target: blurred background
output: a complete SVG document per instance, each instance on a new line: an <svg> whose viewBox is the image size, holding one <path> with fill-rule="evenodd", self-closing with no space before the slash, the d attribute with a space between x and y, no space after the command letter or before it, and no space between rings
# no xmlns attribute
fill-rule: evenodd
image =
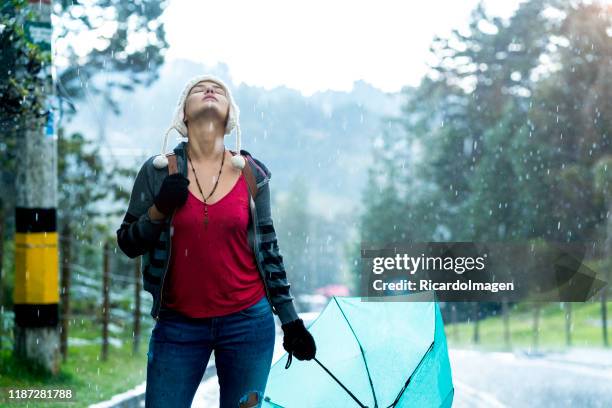
<svg viewBox="0 0 612 408"><path fill-rule="evenodd" d="M612 1L512 0L353 3L340 1L330 3L151 1L44 1L4 0L1 6L0 211L0 386L60 385L76 390L80 406L116 399L101 406L128 406L142 395L146 369L146 351L152 325L150 295L141 288L138 261L129 259L116 247L115 232L122 220L136 172L147 158L157 153L183 84L194 75L211 72L228 83L241 110L242 146L272 171L272 208L280 247L297 307L306 321L313 321L332 296L359 296L361 242L422 241L596 241L599 249L585 262L608 283L612 267ZM605 406L611 399L612 361L608 288L586 303L442 303L456 389L455 406ZM21 159L18 147L29 123L42 116L51 121L57 144L57 219L60 289L60 372L51 374L14 354L15 210ZM26 30L33 9L43 3L50 7L52 34L50 54ZM213 364L193 405L211 406ZM52 91L41 88L40 74L52 69ZM235 149L233 135L225 146Z"/></svg>

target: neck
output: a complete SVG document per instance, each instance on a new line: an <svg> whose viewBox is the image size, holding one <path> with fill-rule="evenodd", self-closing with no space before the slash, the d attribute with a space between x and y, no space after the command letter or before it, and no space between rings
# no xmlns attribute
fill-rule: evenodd
<svg viewBox="0 0 612 408"><path fill-rule="evenodd" d="M213 121L203 119L190 122L188 126L188 140L187 147L191 160L201 162L215 162L221 159L225 149L224 142L224 128Z"/></svg>

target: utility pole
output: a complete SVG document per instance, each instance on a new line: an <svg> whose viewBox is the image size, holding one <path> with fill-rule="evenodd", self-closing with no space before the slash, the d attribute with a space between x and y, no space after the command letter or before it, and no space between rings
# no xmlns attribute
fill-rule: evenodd
<svg viewBox="0 0 612 408"><path fill-rule="evenodd" d="M53 92L52 66L50 57L38 77L38 86L42 89L41 106L45 106L47 114L28 121L19 140L17 149L20 153L16 172L15 245L15 284L14 291L15 335L14 354L38 364L55 374L59 371L59 341L58 318L59 286L58 272L59 268L57 222L56 218L57 194L57 156L56 136L51 103ZM24 27L28 40L39 47L42 52L51 52L51 0L29 0L29 6L34 16Z"/></svg>

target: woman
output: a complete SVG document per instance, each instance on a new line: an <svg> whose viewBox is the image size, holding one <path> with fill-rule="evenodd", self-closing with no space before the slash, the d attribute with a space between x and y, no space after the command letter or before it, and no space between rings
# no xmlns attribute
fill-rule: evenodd
<svg viewBox="0 0 612 408"><path fill-rule="evenodd" d="M156 320L149 344L146 395L146 407L190 407L213 350L220 387L220 407L258 407L261 403L271 364L275 338L274 313L279 316L284 334L283 348L300 360L309 360L315 357L316 348L314 340L295 311L271 216L269 182L271 174L265 165L240 148L239 110L224 82L209 74L189 80L179 98L173 122L165 135L161 154L149 158L142 166L135 181L126 215L117 233L118 245L130 258L142 255L143 288L153 295L152 315ZM168 135L173 128L188 140L179 144L170 155L165 154ZM225 148L224 137L236 127L236 153Z"/></svg>

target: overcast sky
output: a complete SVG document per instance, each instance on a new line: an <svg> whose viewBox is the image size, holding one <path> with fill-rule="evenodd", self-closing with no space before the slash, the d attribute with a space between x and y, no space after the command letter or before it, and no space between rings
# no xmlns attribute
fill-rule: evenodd
<svg viewBox="0 0 612 408"><path fill-rule="evenodd" d="M362 79L385 91L392 92L399 91L403 85L417 85L425 70L429 46L434 35L446 35L452 28L466 27L470 11L478 4L478 0L373 1L313 0L300 2L290 1L226 1L177 0L170 2L163 17L169 42L168 59L184 58L211 66L221 61L228 65L233 82L270 88L281 85L297 89L307 96L318 90L350 90L354 80ZM522 0L485 0L486 9L493 14L504 17L510 16Z"/></svg>

